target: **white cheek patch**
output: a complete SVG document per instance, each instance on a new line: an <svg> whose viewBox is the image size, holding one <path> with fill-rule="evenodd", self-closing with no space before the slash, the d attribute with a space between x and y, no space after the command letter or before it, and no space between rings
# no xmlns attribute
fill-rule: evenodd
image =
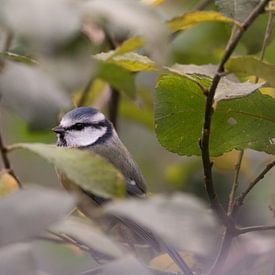
<svg viewBox="0 0 275 275"><path fill-rule="evenodd" d="M86 146L94 144L97 140L103 136L104 136L107 131L107 127L103 127L98 129L91 127L87 127L80 131L75 130L71 130L67 132L65 137L67 144L67 146L75 147L79 147Z"/></svg>

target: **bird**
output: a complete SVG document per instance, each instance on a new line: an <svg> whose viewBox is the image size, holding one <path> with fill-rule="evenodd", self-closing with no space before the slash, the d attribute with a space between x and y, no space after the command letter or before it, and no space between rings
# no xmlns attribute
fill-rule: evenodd
<svg viewBox="0 0 275 275"><path fill-rule="evenodd" d="M128 196L135 197L143 197L146 193L146 187L144 178L138 166L125 146L120 139L113 125L105 116L105 115L96 108L92 107L78 107L64 114L60 121L59 125L51 129L56 133L57 139L56 145L60 147L75 147L81 150L89 150L103 157L117 168L123 174L126 184L126 192ZM107 200L82 189L82 191L100 205L109 200ZM66 182L64 185L64 177L61 177L62 184L66 187Z"/></svg>

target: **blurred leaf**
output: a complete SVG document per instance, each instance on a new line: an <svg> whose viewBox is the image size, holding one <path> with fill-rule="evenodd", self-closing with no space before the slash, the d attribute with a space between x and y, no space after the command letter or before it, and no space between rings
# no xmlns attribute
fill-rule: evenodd
<svg viewBox="0 0 275 275"><path fill-rule="evenodd" d="M180 273L181 271L177 265L168 254L163 254L156 257L151 260L149 265L153 268L158 270L165 271L177 272ZM193 269L195 265L195 258L193 254L188 252L180 252L181 257L183 258L188 265L190 267Z"/></svg>
<svg viewBox="0 0 275 275"><path fill-rule="evenodd" d="M239 21L243 22L258 4L260 0L233 0L235 1L229 0L216 0L215 2L218 7L219 10L227 16L235 19Z"/></svg>
<svg viewBox="0 0 275 275"><path fill-rule="evenodd" d="M0 273L4 275L39 275L36 264L31 245L29 244L18 243L4 247L0 249ZM2 234L1 237L2 239Z"/></svg>
<svg viewBox="0 0 275 275"><path fill-rule="evenodd" d="M86 245L94 250L108 255L113 258L117 258L122 257L123 253L120 249L118 245L117 245L110 239L105 235L94 227L93 227L86 222L78 218L70 217L55 225L50 229L53 231L61 234L63 233Z"/></svg>
<svg viewBox="0 0 275 275"><path fill-rule="evenodd" d="M134 75L129 72L129 71L118 65L104 62L100 62L98 68L96 75L97 77L102 79L109 83L112 86L118 90L124 92L128 97L133 98L135 97L136 91L134 76Z"/></svg>
<svg viewBox="0 0 275 275"><path fill-rule="evenodd" d="M137 36L138 37L132 37L125 41L118 47L114 50L110 58L114 58L115 56L124 54L130 52L134 51L137 49L142 47L144 43L143 39L142 38Z"/></svg>
<svg viewBox="0 0 275 275"><path fill-rule="evenodd" d="M144 106L140 107L138 106L132 101L125 99L123 99L120 104L119 111L120 114L127 119L131 120L144 126L150 129L154 129L154 123L152 115L152 109Z"/></svg>
<svg viewBox="0 0 275 275"><path fill-rule="evenodd" d="M3 56L8 59L12 61L21 62L21 63L30 64L37 64L37 61L32 58L28 56L16 54L11 52L7 52L1 53L0 51L0 56Z"/></svg>
<svg viewBox="0 0 275 275"><path fill-rule="evenodd" d="M200 150L198 141L201 135L205 102L205 97L200 89L192 80L176 75L162 75L158 81L157 89L155 100L155 124L157 137L159 141L167 150L183 155L200 155ZM210 152L212 156L217 156L233 149L242 149L249 148L274 154L275 148L273 141L275 137L274 125L275 119L275 100L269 96L263 95L259 92L255 92L245 97L219 101L217 105L213 116L211 133L210 148Z"/></svg>
<svg viewBox="0 0 275 275"><path fill-rule="evenodd" d="M52 47L53 45L62 43L80 30L81 24L80 12L76 2L69 0L59 0L61 1L50 0L46 1L42 0L25 0L23 6L20 0L11 0L7 1L2 1L0 15L3 24L14 33L25 39L30 40L32 46L39 46L39 48L43 50L48 47Z"/></svg>
<svg viewBox="0 0 275 275"><path fill-rule="evenodd" d="M16 192L0 200L0 214L1 218L0 231L1 238L0 239L0 247L11 243L28 241L33 237L35 237L43 232L48 227L66 215L74 206L74 200L72 196L64 192L51 190L44 188L32 188L28 189L24 189Z"/></svg>
<svg viewBox="0 0 275 275"><path fill-rule="evenodd" d="M122 55L116 55L115 57L111 57L112 55L112 51L110 52L97 54L95 57L101 60L107 60L109 64L110 63L113 63L118 65L132 72L145 71L153 71L157 70L157 67L155 63L150 59L146 56L138 54L134 52L126 53Z"/></svg>
<svg viewBox="0 0 275 275"><path fill-rule="evenodd" d="M146 4L151 5L157 6L165 2L165 0L142 0L142 2Z"/></svg>
<svg viewBox="0 0 275 275"><path fill-rule="evenodd" d="M88 106L95 105L96 101L97 98L101 95L104 90L108 89L108 84L104 81L100 79L94 79L94 81L93 81L89 91L88 92L86 99L83 105L84 106ZM73 98L74 106L77 106L82 95L83 94L83 90L78 90L73 94Z"/></svg>
<svg viewBox="0 0 275 275"><path fill-rule="evenodd" d="M17 190L18 190L18 186L17 182L9 173L5 171L1 171L0 174L0 198L5 196Z"/></svg>
<svg viewBox="0 0 275 275"><path fill-rule="evenodd" d="M187 12L180 16L175 17L171 19L167 22L170 29L174 32L187 29L195 25L196 24L203 22L216 21L228 23L232 23L239 24L239 23L230 18L227 17L218 12L214 11L193 11L191 12Z"/></svg>
<svg viewBox="0 0 275 275"><path fill-rule="evenodd" d="M260 78L262 78L266 80L270 86L275 87L275 81L274 77L275 73L275 65L269 64L259 60L257 58L250 56L243 56L239 57L233 57L227 62L226 67L227 70L234 73L246 76L249 76L254 75Z"/></svg>
<svg viewBox="0 0 275 275"><path fill-rule="evenodd" d="M63 86L67 90L71 92L83 86L94 74L96 69L96 65L94 61L89 57L91 53L91 43L89 39L85 36L83 34L79 34L65 44L55 49L51 52L45 55L41 55L38 57L38 61L41 68L48 72L50 76Z"/></svg>
<svg viewBox="0 0 275 275"><path fill-rule="evenodd" d="M63 148L52 145L34 143L32 144L23 143L14 145L11 147L14 149L20 148L27 149L37 154L51 163L61 172L65 174L68 178L83 189L102 197L107 198L115 196L120 197L124 194L125 185L124 182L123 177L117 169L104 158L88 150L81 150L74 148Z"/></svg>
<svg viewBox="0 0 275 275"><path fill-rule="evenodd" d="M191 28L179 33L175 38L171 44L174 57L174 60L179 63L185 63L183 64L193 63L197 64L218 63L224 51L224 46L227 42L230 36L230 28L225 24L218 22L209 22L205 24L200 24L196 25Z"/></svg>
<svg viewBox="0 0 275 275"><path fill-rule="evenodd" d="M185 184L188 184L188 180L190 179L191 175L195 174L201 167L201 161L197 159L193 159L195 160L182 161L170 164L170 165L166 167L165 172L165 177L167 181L173 185L178 188L182 188Z"/></svg>
<svg viewBox="0 0 275 275"><path fill-rule="evenodd" d="M231 75L222 78L218 85L215 95L214 99L216 102L227 99L231 99L246 96L262 86L264 83L256 83L248 82L238 83L238 79ZM176 64L167 70L182 75L186 78L186 74L191 75L195 80L197 77L197 75L212 77L216 74L217 66L212 64L198 66L193 64L187 65ZM208 82L205 86L205 80L199 78L199 82L203 82L203 86L207 88Z"/></svg>
<svg viewBox="0 0 275 275"><path fill-rule="evenodd" d="M130 35L141 36L144 40L144 46L153 60L157 61L159 63L164 63L167 55L168 36L168 32L165 25L158 14L153 10L138 1L120 0L106 0L104 1L98 0L85 1L82 6L83 14L87 16L94 21L98 20L106 19L102 21L108 22L112 29L118 28L120 32L123 31L130 32Z"/></svg>
<svg viewBox="0 0 275 275"><path fill-rule="evenodd" d="M70 101L68 96L65 92L57 83L37 67L13 62L7 62L0 76L0 88L2 97L2 101L5 106L7 106L24 118L30 125L33 129L47 129L53 126L56 122L57 115L61 109L70 106Z"/></svg>
<svg viewBox="0 0 275 275"><path fill-rule="evenodd" d="M106 205L107 212L112 214L121 216L130 219L139 225L148 229L161 238L169 243L174 247L180 249L187 249L192 252L204 254L205 253L209 255L213 247L215 238L215 233L217 230L217 223L212 213L199 199L187 194L175 194L171 196L158 195L146 199L140 200L134 199L122 202L113 202ZM200 216L200 219L195 218Z"/></svg>
<svg viewBox="0 0 275 275"><path fill-rule="evenodd" d="M153 275L147 268L144 264L140 263L135 257L127 255L122 259L110 262L99 267L82 273L82 275L130 275L128 274L135 275Z"/></svg>

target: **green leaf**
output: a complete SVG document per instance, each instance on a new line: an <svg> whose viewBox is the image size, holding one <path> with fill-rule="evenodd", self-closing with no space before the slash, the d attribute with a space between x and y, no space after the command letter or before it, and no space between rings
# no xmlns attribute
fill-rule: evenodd
<svg viewBox="0 0 275 275"><path fill-rule="evenodd" d="M194 11L192 12L188 12L183 14L183 15L173 18L167 22L170 29L174 32L187 29L199 23L204 22L218 21L220 22L231 23L240 24L236 21L235 21L231 18L225 16L218 12L212 11Z"/></svg>
<svg viewBox="0 0 275 275"><path fill-rule="evenodd" d="M262 78L266 80L270 86L275 87L275 77L274 79L275 71L275 65L269 64L265 62L261 61L254 57L250 56L242 56L240 57L234 57L229 60L226 65L226 69L231 72L241 75L248 76L254 75L260 78Z"/></svg>
<svg viewBox="0 0 275 275"><path fill-rule="evenodd" d="M12 149L16 149L21 148L29 150L37 154L52 164L60 171L66 175L69 179L83 189L105 198L114 197L121 197L124 192L125 186L122 174L116 169L104 158L90 151L73 148L62 148L51 145L35 143L31 144L25 143L12 145Z"/></svg>
<svg viewBox="0 0 275 275"><path fill-rule="evenodd" d="M200 155L199 140L201 133L204 113L205 97L199 87L191 80L178 75L166 74L159 78L156 90L155 103L155 124L157 137L159 141L167 150L182 155ZM210 152L212 156L217 156L233 149L242 149L249 148L273 154L275 154L274 142L275 134L275 100L269 96L263 95L259 92L255 92L245 97L237 98L226 100L222 100L217 105L213 116L210 143Z"/></svg>
<svg viewBox="0 0 275 275"><path fill-rule="evenodd" d="M229 0L216 0L215 2L218 7L219 11L220 11L227 16L235 19L239 21L244 21L253 10L258 4L260 0L233 0L235 1Z"/></svg>
<svg viewBox="0 0 275 275"><path fill-rule="evenodd" d="M98 70L96 74L96 77L100 78L108 83L119 91L121 91L125 93L128 97L133 98L135 97L136 91L134 75L124 68L118 65L110 63L104 62L100 62L98 68Z"/></svg>

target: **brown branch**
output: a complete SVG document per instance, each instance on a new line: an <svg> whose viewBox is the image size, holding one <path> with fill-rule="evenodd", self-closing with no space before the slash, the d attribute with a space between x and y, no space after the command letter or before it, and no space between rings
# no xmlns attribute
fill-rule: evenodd
<svg viewBox="0 0 275 275"><path fill-rule="evenodd" d="M233 211L235 198L237 189L238 189L239 181L239 176L242 160L243 158L244 150L240 150L237 162L235 166L235 171L234 178L231 191L229 197L229 201L228 206L227 215L231 215L232 211Z"/></svg>
<svg viewBox="0 0 275 275"><path fill-rule="evenodd" d="M115 129L117 130L118 125L117 124L118 113L120 100L120 94L118 90L112 87L111 88L111 97L109 103L109 119L112 123Z"/></svg>
<svg viewBox="0 0 275 275"><path fill-rule="evenodd" d="M251 232L260 231L264 231L275 230L275 225L258 225L260 226L256 226L244 227L239 229L238 232L239 236L241 234L243 234Z"/></svg>
<svg viewBox="0 0 275 275"><path fill-rule="evenodd" d="M238 198L236 200L234 207L234 212L236 212L240 206L242 206L243 203L246 197L249 193L259 181L263 179L266 174L275 166L275 161L272 161L272 162L268 164L262 172L249 184L246 190L242 192Z"/></svg>
<svg viewBox="0 0 275 275"><path fill-rule="evenodd" d="M205 184L209 199L212 207L217 213L220 218L225 224L227 226L232 227L232 223L228 218L218 198L213 184L212 171L212 161L210 160L209 143L213 110L213 105L215 93L218 85L221 79L224 72L224 65L228 60L235 49L243 34L247 29L254 21L259 14L263 11L265 6L269 0L263 0L258 4L242 25L236 32L235 36L229 42L227 46L224 54L218 66L218 68L211 85L208 91L205 106L205 112L204 119L202 136L200 142L204 172L205 180Z"/></svg>

